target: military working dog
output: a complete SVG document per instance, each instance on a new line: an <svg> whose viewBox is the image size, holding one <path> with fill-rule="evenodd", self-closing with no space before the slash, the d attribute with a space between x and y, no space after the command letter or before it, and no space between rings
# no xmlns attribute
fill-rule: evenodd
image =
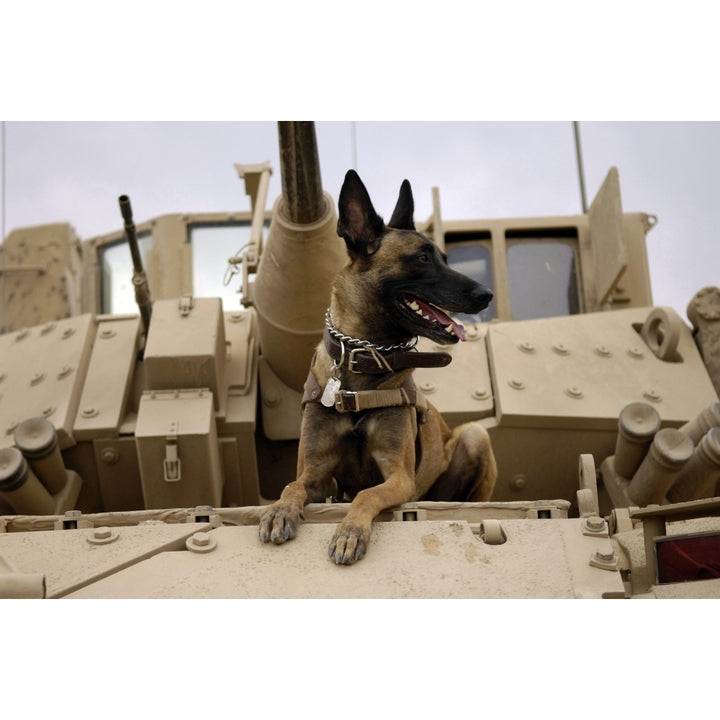
<svg viewBox="0 0 720 720"><path fill-rule="evenodd" d="M287 484L278 500L267 508L259 524L260 540L280 544L295 536L307 502L323 502L329 497L353 500L345 517L339 524L328 549L331 559L340 564L350 564L365 556L373 520L382 510L414 500L488 501L495 485L497 469L487 430L478 422L469 422L450 431L439 412L416 391L412 378L413 368L445 366L452 358L447 352L415 352L414 345L420 335L444 345L466 340L462 326L447 313L478 313L491 302L492 291L450 268L444 255L429 237L415 230L413 197L409 181L404 180L389 225L375 212L367 190L355 171L347 172L338 202L338 235L344 239L350 260L334 279L324 336L313 359L305 389L296 481Z"/></svg>

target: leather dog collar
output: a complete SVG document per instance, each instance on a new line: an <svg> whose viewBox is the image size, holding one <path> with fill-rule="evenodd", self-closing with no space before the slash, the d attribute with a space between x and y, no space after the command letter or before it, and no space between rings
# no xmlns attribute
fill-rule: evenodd
<svg viewBox="0 0 720 720"><path fill-rule="evenodd" d="M347 363L347 367L351 372L372 374L394 372L410 368L420 368L443 367L449 364L452 360L452 356L446 352L421 352L413 350L403 350L381 351L370 345L350 348L344 346L348 344L335 339L326 325L323 338L326 350L332 359L339 364Z"/></svg>

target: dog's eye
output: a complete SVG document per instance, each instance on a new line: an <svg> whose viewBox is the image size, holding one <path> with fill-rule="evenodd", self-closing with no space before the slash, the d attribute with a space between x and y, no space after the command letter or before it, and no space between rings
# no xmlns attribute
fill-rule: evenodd
<svg viewBox="0 0 720 720"><path fill-rule="evenodd" d="M422 263L426 263L429 262L429 259L427 255L426 254L422 254L418 256L418 261Z"/></svg>

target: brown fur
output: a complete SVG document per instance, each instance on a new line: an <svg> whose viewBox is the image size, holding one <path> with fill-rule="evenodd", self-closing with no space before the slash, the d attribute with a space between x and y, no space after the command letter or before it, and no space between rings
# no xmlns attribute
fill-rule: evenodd
<svg viewBox="0 0 720 720"><path fill-rule="evenodd" d="M338 526L328 550L335 563L350 564L361 558L367 550L373 520L382 510L417 499L483 501L490 499L498 472L486 429L478 422L471 422L450 431L439 412L430 404L426 423L418 424L416 409L410 406L381 408L357 413L343 413L311 401L304 409L300 438L297 479L285 487L280 498L267 509L258 527L261 541L281 543L295 536L306 502L322 502L333 494L353 499L347 515ZM412 218L413 202L409 183L405 181L388 227L375 212L363 184L353 171L348 172L340 195L338 233L346 240L350 261L337 276L331 296L331 314L337 329L346 335L386 347L422 334L438 342L458 342L457 338L436 327L417 321L401 302L408 294L451 312L479 312L493 296L486 288L447 267L443 253L425 236L415 231ZM363 390L401 387L412 370L380 374L355 374L342 366L340 377L343 390ZM322 388L330 378L334 362L321 342L311 368Z"/></svg>

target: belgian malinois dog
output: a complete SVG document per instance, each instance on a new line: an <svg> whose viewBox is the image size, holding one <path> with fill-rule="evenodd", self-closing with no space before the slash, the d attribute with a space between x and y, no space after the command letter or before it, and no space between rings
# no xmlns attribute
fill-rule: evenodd
<svg viewBox="0 0 720 720"><path fill-rule="evenodd" d="M373 519L383 510L412 500L487 501L491 496L498 473L488 434L480 422L470 422L450 431L439 412L416 392L412 379L413 368L447 365L452 357L444 352L415 352L414 343L420 334L440 344L453 344L466 338L462 326L449 317L447 312L478 313L492 300L492 291L448 267L444 255L429 237L415 231L413 195L408 180L403 181L396 206L388 226L375 211L367 191L356 172L347 172L339 197L338 235L346 242L350 262L336 276L326 319L325 335L314 356L305 389L296 481L287 484L278 500L267 508L259 524L260 540L280 544L295 536L306 502L324 502L329 496L352 501L346 517L339 524L329 547L330 558L339 564L350 564L365 556Z"/></svg>

